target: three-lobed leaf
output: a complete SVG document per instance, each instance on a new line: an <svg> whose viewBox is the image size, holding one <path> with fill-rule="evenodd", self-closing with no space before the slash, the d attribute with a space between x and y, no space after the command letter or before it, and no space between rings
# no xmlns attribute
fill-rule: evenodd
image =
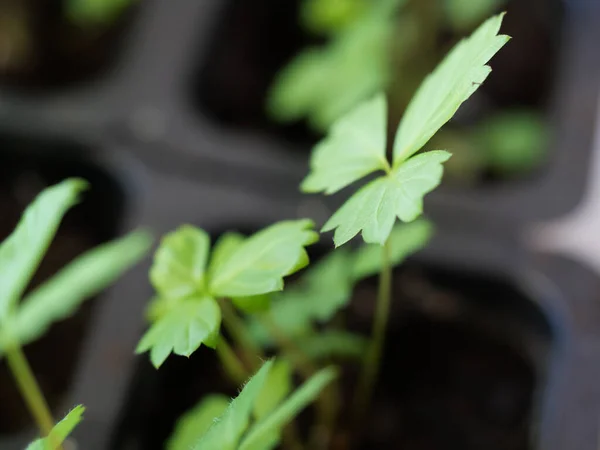
<svg viewBox="0 0 600 450"><path fill-rule="evenodd" d="M393 149L393 164L390 170L387 159L384 166L375 166L375 158L385 154L386 144L381 134L386 128L385 116L386 106L382 94L364 103L339 120L329 136L316 147L309 175L302 184L303 191L333 193L381 167L387 174L370 182L357 191L326 223L322 231L335 230L334 241L336 246L342 245L361 232L365 243L385 244L397 219L406 222L414 221L422 212L424 196L440 184L443 172L443 164L451 155L443 150L430 151L413 157L454 114L488 76L491 70L486 64L508 40L508 36L498 35L503 15L498 15L485 22L468 38L460 42L425 80L411 101L396 133ZM359 139L355 134L352 130L359 130ZM364 111L372 112L368 118ZM340 133L342 125L345 131ZM381 147L374 148L375 143Z"/></svg>
<svg viewBox="0 0 600 450"><path fill-rule="evenodd" d="M37 440L28 445L27 450L54 450L58 449L76 427L83 419L83 414L85 411L85 406L79 405L74 408L59 422L52 429L49 436Z"/></svg>
<svg viewBox="0 0 600 450"><path fill-rule="evenodd" d="M410 222L416 219L422 212L424 195L439 185L443 172L442 163L448 160L451 156L448 152L437 150L417 155L396 169L388 176L377 178L363 187L348 200L324 225L322 231L330 231L335 229L334 242L336 246L341 246L360 233L366 243L382 245L388 239L397 218L404 222Z"/></svg>
<svg viewBox="0 0 600 450"><path fill-rule="evenodd" d="M136 353L143 353L150 350L150 360L156 368L161 366L170 353L188 357L203 344L215 349L219 334L221 319L221 311L217 302L212 297L203 297L201 298L190 298L180 301L168 312L152 325L142 338L136 349Z"/></svg>
<svg viewBox="0 0 600 450"><path fill-rule="evenodd" d="M79 194L88 186L84 180L72 178L66 180L43 191L26 209L13 233L0 244L0 284L2 288L0 292L0 322L4 320L21 296L43 257L53 238L64 215L72 206L78 202Z"/></svg>

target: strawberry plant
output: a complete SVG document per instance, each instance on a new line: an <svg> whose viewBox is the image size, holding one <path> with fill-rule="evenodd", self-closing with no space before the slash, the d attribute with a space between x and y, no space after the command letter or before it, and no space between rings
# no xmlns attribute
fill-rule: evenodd
<svg viewBox="0 0 600 450"><path fill-rule="evenodd" d="M323 226L322 232L333 231L335 247L341 247L360 233L364 244L355 249L338 248L299 275L289 289L284 290L284 279L310 264L305 247L318 241L310 220L282 221L248 237L232 232L224 233L211 249L209 233L187 224L163 238L149 275L157 294L148 307L149 328L139 343L137 353L150 352L150 360L158 369L172 353L188 357L202 345L214 349L230 381L237 386L250 379L232 403L219 393L206 397L181 418L166 446L170 450L194 449L199 450L267 450L281 445L287 449L327 449L333 444L343 404L354 402L354 420L350 432L358 432L377 382L392 297L392 267L427 243L433 226L421 216L424 196L438 185L450 153L443 149L418 153L482 84L492 69L486 64L510 39L498 34L504 16L498 15L486 21L468 38L460 42L422 83L397 128L393 144L386 141L388 108L383 92L359 104L334 122L327 136L313 150L310 172L301 186L303 192L333 194L372 175ZM378 300L369 339L339 327L329 325L349 302L356 282L378 273L379 277ZM328 364L333 357L360 361L361 373L353 399L343 398L336 369ZM314 400L314 412L298 422L293 419ZM276 352L277 359L261 365L261 360ZM294 391L297 376L305 381ZM381 2L390 7L396 2Z"/></svg>

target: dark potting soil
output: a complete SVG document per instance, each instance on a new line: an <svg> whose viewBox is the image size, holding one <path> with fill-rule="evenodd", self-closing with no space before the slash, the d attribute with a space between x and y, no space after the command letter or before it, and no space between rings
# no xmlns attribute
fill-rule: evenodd
<svg viewBox="0 0 600 450"><path fill-rule="evenodd" d="M548 349L549 332L541 314L527 299L509 285L482 277L427 269L408 272L404 270L395 277L395 300L385 357L371 412L365 415L364 432L358 448L366 450L389 449L430 450L527 450L532 448L530 437L534 416L534 393L543 382L545 355ZM238 390L227 381L212 350L203 347L189 359L171 356L158 372L150 366L147 356L141 357L127 406L112 448L119 449L129 448L162 449L178 418L207 394L218 391L234 397ZM375 298L375 280L370 280L359 287L346 317L349 327L356 331L368 330ZM353 396L356 369L350 367L342 381L346 398L350 400ZM331 450L348 450L348 433L342 429L334 438ZM350 419L343 414L340 420L343 429ZM300 418L301 428L307 414ZM349 403L341 411L350 411Z"/></svg>
<svg viewBox="0 0 600 450"><path fill-rule="evenodd" d="M28 144L13 140L0 138L5 153L0 156L0 241L8 236L13 230L26 206L43 188L56 183L70 176L82 176L92 183L92 189L83 196L84 202L74 207L65 217L28 290L38 285L69 263L72 259L114 235L115 219L120 210L119 198L113 197L113 188L94 167L56 154L53 148L41 148L49 152L44 156L35 156L27 152ZM24 347L25 353L48 403L56 416L64 414L62 401L71 384L79 355L94 307L93 300L87 302L70 318L54 324L43 338ZM4 359L0 363L0 435L7 435L32 426L32 421Z"/></svg>
<svg viewBox="0 0 600 450"><path fill-rule="evenodd" d="M111 65L118 53L119 46L125 30L133 17L134 8L130 8L112 22L87 23L76 23L68 17L66 10L68 1L63 0L4 0L0 5L0 83L20 89L42 90L65 87L77 83L90 80L103 74Z"/></svg>

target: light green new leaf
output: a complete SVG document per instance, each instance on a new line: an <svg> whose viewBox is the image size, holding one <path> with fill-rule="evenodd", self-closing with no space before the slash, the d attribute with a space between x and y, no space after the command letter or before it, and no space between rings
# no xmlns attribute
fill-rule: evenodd
<svg viewBox="0 0 600 450"><path fill-rule="evenodd" d="M387 104L384 94L379 94L372 99L363 103L335 123L327 139L323 140L313 151L311 159L311 172L303 182L301 188L305 192L318 192L323 191L327 194L332 194L360 179L369 173L379 170L386 171L390 168L385 156L386 142Z"/></svg>
<svg viewBox="0 0 600 450"><path fill-rule="evenodd" d="M160 367L170 353L189 357L195 351L203 344L214 349L220 332L221 314L219 306L213 298L204 297L202 298L191 298L181 301L166 314L150 327L141 340L136 350L137 354L150 351L150 360L156 368Z"/></svg>
<svg viewBox="0 0 600 450"><path fill-rule="evenodd" d="M451 155L447 152L439 150L425 153L416 156L392 171L390 175L374 180L359 190L327 221L322 230L324 232L335 229L334 241L337 248L347 242L362 231L364 242L383 245L390 234L397 216L402 222L409 222L415 220L422 212L423 196L440 184L443 172L442 163L449 159Z"/></svg>
<svg viewBox="0 0 600 450"><path fill-rule="evenodd" d="M122 238L97 247L87 252L70 263L56 275L29 294L21 304L16 313L12 328L18 341L22 346L41 337L52 323L65 318L72 314L84 300L96 294L111 284L124 272L140 260L147 252L152 242L152 237L147 233L140 230Z"/></svg>
<svg viewBox="0 0 600 450"><path fill-rule="evenodd" d="M486 21L473 34L456 45L437 68L424 81L411 101L399 126L394 143L394 167L398 166L423 147L444 124L449 121L464 101L468 99L486 79L492 69L485 64L510 40L508 36L498 34L504 15L498 15Z"/></svg>
<svg viewBox="0 0 600 450"><path fill-rule="evenodd" d="M6 316L19 299L37 268L57 230L63 216L78 200L80 192L87 187L87 183L80 179L69 179L46 189L28 206L13 233L0 244L0 322L4 320Z"/></svg>
<svg viewBox="0 0 600 450"><path fill-rule="evenodd" d="M83 414L85 411L85 406L79 405L72 410L59 422L53 428L49 436L35 441L28 446L26 450L55 450L60 446L72 432L77 425L83 420Z"/></svg>
<svg viewBox="0 0 600 450"><path fill-rule="evenodd" d="M185 225L168 234L163 238L154 258L154 262L150 271L150 280L160 296L168 298L182 298L196 294L204 294L206 289L205 284L205 272L210 246L210 237L205 231L189 225Z"/></svg>
<svg viewBox="0 0 600 450"><path fill-rule="evenodd" d="M265 229L244 240L238 248L216 265L210 279L210 293L216 297L241 297L259 295L283 289L283 277L295 272L308 264L308 258L304 247L318 241L318 234L312 230L313 223L309 220L297 220L280 222Z"/></svg>
<svg viewBox="0 0 600 450"><path fill-rule="evenodd" d="M274 362L268 376L267 380L254 404L254 417L259 420L265 417L275 409L291 391L293 387L292 373L293 373L291 364L284 359L279 359Z"/></svg>
<svg viewBox="0 0 600 450"><path fill-rule="evenodd" d="M428 221L424 219L420 219L409 223L396 225L393 229L390 235L390 261L393 266L400 264L405 258L424 247L432 236L433 232L433 225ZM381 271L382 261L383 248L379 245L363 245L356 253L354 257L355 261L353 267L352 274L355 281L377 274Z"/></svg>
<svg viewBox="0 0 600 450"><path fill-rule="evenodd" d="M315 400L323 389L337 376L337 372L334 368L330 367L320 371L308 380L289 397L276 409L264 419L259 421L251 427L247 434L240 445L239 450L262 450L268 445L272 444L273 435L279 431L307 406Z"/></svg>
<svg viewBox="0 0 600 450"><path fill-rule="evenodd" d="M256 400L264 387L273 364L273 361L268 361L261 368L247 383L238 396L230 404L223 414L218 417L208 431L193 448L193 450L237 450L239 441L249 425L251 416Z"/></svg>
<svg viewBox="0 0 600 450"><path fill-rule="evenodd" d="M221 416L227 408L229 404L229 400L226 396L214 394L206 397L197 405L182 416L178 420L173 433L168 440L166 444L166 450L188 450L192 449L194 444L202 437L215 422L215 418Z"/></svg>

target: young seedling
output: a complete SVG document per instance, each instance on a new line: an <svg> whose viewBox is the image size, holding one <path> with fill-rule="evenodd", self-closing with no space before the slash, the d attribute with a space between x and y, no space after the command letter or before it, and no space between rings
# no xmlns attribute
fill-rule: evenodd
<svg viewBox="0 0 600 450"><path fill-rule="evenodd" d="M324 225L322 232L335 230L334 239L336 247L341 246L360 233L365 242L383 246L379 291L371 341L364 363L355 405L357 413L364 411L369 402L380 364L380 359L385 337L391 298L390 234L397 218L404 222L414 221L421 214L424 196L439 184L443 173L443 164L451 155L445 150L431 151L415 155L455 113L463 102L473 94L492 71L486 64L506 43L509 38L498 34L504 15L498 15L485 22L468 38L456 45L432 74L427 77L411 101L397 130L393 145L392 160L388 160L386 153L387 109L385 97L381 94L363 103L335 123L328 136L315 147L311 161L311 172L301 185L304 192L332 194L375 172L383 173L358 190Z"/></svg>
<svg viewBox="0 0 600 450"><path fill-rule="evenodd" d="M70 179L44 190L26 210L13 233L0 244L0 350L0 357L5 356L23 397L42 434L45 438L33 444L31 448L60 448L65 437L81 418L82 406L77 407L61 422L55 427L51 413L22 350L23 346L41 337L52 323L70 316L84 300L93 296L115 281L122 273L142 258L151 245L151 238L147 233L139 231L91 250L74 260L50 279L32 291L21 301L26 288L54 237L63 216L78 200L80 194L88 185L82 179Z"/></svg>
<svg viewBox="0 0 600 450"><path fill-rule="evenodd" d="M336 376L336 371L331 368L321 370L291 394L291 383L277 383L277 379L283 375L284 379L289 378L289 372L278 370L277 362L267 361L247 383L237 398L228 404L227 398L219 395L207 397L182 419L167 445L167 450L267 450L276 448L281 439L284 425L288 423L300 412L317 398L319 394Z"/></svg>
<svg viewBox="0 0 600 450"><path fill-rule="evenodd" d="M150 279L158 294L148 310L152 325L140 342L137 349L139 354L150 350L150 359L157 368L164 362L170 353L189 356L203 344L216 350L231 375L239 379L244 374L225 340L220 335L221 319L245 354L245 364L254 369L261 354L248 337L244 326L232 305L245 309L267 308L261 295L283 289L283 278L308 265L308 256L304 247L317 241L318 235L312 229L312 222L305 220L279 222L247 238L235 233L227 233L218 240L209 259L210 245L209 235L203 230L187 225L166 236L157 251L150 274Z"/></svg>

